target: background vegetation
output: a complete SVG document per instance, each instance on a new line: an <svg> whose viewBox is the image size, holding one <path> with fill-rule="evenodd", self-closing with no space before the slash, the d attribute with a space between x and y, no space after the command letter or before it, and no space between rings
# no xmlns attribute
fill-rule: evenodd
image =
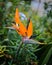
<svg viewBox="0 0 52 65"><path fill-rule="evenodd" d="M14 0L0 0L0 65L52 65L52 57L51 59L52 55L52 4L48 3L44 3L45 6L44 7L46 13L44 15L40 17L41 16L36 13L38 12L34 12L32 9L31 11L30 4L31 1L28 1L24 0L26 1ZM26 17L31 19L33 23L33 34L38 34L40 35L35 38L33 38L40 42L45 44L47 45L39 45L27 44L23 44L20 49L17 55L17 51L20 45L21 41L21 36L19 35L18 34L15 30L5 28L7 27L11 27L13 25L10 23L14 22L14 16L16 7L18 7L19 11L20 12L24 13L26 16ZM24 19L23 21L21 18L21 20L26 26L27 20Z"/></svg>

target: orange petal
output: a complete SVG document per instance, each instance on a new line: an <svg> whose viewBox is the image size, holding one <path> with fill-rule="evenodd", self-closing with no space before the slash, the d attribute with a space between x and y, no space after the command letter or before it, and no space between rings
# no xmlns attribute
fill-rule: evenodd
<svg viewBox="0 0 52 65"><path fill-rule="evenodd" d="M30 19L29 25L27 31L27 35L29 39L32 35L33 33L32 25L32 21Z"/></svg>
<svg viewBox="0 0 52 65"><path fill-rule="evenodd" d="M17 24L19 24L19 27L21 35L26 36L26 28L25 27L20 20L19 16L20 18L19 14L18 9L16 9L15 18L16 25Z"/></svg>
<svg viewBox="0 0 52 65"><path fill-rule="evenodd" d="M15 17L15 21L16 23L20 23L20 16L17 8L16 7Z"/></svg>

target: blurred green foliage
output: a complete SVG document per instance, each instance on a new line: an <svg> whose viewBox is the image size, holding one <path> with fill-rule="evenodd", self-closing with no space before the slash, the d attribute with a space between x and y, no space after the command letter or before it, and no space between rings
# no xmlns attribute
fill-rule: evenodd
<svg viewBox="0 0 52 65"><path fill-rule="evenodd" d="M44 14L42 17L38 15L38 14L31 10L30 5L31 4L27 3L31 1L27 1L26 3L26 0L25 1L17 0L0 0L0 65L31 65L29 64L34 65L46 65L44 64L49 65L51 65L52 63L52 57L51 59L52 55L52 7L48 12L47 10L50 5L49 6L46 2L45 5L44 7L46 12L47 12L45 16ZM18 7L19 11L25 14L28 19L29 17L32 21L33 25L33 34L38 34L40 35L35 38L36 40L45 43L43 44L48 44L46 45L38 45L28 44L24 44L22 45L18 54L15 53L17 52L19 45L20 47L21 37L22 36L18 35L18 33L14 30L5 28L7 27L11 27L12 26L11 23L14 22L14 16L16 7ZM26 26L27 21L28 20L22 20L22 21Z"/></svg>

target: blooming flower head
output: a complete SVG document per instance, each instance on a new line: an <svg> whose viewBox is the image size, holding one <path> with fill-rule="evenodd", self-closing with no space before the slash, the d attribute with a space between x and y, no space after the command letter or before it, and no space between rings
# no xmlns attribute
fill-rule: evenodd
<svg viewBox="0 0 52 65"><path fill-rule="evenodd" d="M27 43L37 43L37 41L35 41L29 38L33 37L32 36L33 32L32 24L32 20L31 22L30 18L26 27L24 26L20 19L20 14L19 16L18 8L16 8L15 17L15 23L17 24L13 24L13 28L17 31L18 34L22 36L22 42ZM38 42L40 44L42 43L40 43Z"/></svg>
<svg viewBox="0 0 52 65"><path fill-rule="evenodd" d="M17 24L13 24L13 26L16 30L18 33L19 34L23 37L31 38L29 37L31 37L33 32L32 29L32 22L33 21L29 20L29 25L28 23L27 27L24 26L20 19L20 15L19 14L18 9L16 9L15 16L15 23Z"/></svg>

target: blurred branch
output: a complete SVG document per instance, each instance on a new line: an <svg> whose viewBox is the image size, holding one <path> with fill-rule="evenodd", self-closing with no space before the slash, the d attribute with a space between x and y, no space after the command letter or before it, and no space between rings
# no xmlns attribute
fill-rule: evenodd
<svg viewBox="0 0 52 65"><path fill-rule="evenodd" d="M0 6L4 6L6 4L4 2L0 2Z"/></svg>

